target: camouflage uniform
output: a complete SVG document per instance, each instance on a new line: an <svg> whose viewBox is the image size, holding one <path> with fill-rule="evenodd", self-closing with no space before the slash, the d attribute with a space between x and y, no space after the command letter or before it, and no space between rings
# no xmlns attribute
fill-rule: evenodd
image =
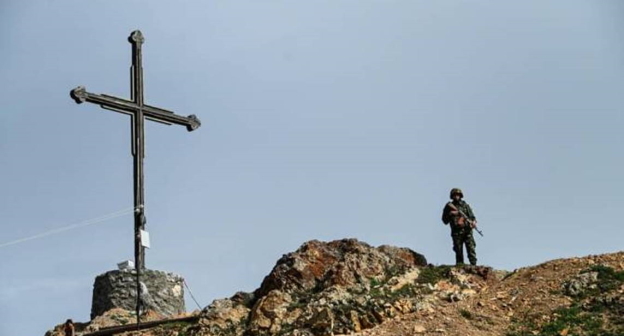
<svg viewBox="0 0 624 336"><path fill-rule="evenodd" d="M451 214L452 209L450 205L451 204L464 213L472 221L477 220L469 204L460 199L459 201L454 200L451 202L447 203L443 210L442 221L446 224L450 224L453 244L453 251L455 252L456 264L464 264L463 245L465 244L469 261L471 265L476 265L477 261L476 250L475 252L476 244L472 232L473 230L468 222L462 223L463 219L461 215L455 215ZM457 189L453 189L451 192L451 197L458 192L463 197L461 190Z"/></svg>

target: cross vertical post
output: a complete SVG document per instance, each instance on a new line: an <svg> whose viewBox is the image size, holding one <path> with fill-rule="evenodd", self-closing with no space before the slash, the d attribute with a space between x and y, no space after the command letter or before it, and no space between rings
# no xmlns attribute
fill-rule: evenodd
<svg viewBox="0 0 624 336"><path fill-rule="evenodd" d="M144 89L142 59L142 45L145 39L140 31L136 30L129 36L128 40L132 45L131 92L131 100L106 95L87 92L85 88L81 86L77 87L71 91L70 96L79 104L86 101L97 104L103 108L131 116L134 190L134 244L135 264L137 275L137 303L136 308L137 326L140 322L141 289L140 282L141 271L145 269L145 252L141 239L141 233L145 228L146 223L145 210L144 183L144 158L145 154L144 123L146 119L169 125L174 124L185 126L189 132L201 127L201 121L194 115L184 117L164 109L144 104Z"/></svg>
<svg viewBox="0 0 624 336"><path fill-rule="evenodd" d="M132 45L131 90L132 95L132 100L137 107L132 118L132 144L134 183L134 201L135 213L134 217L135 239L135 258L136 268L138 272L145 269L145 250L141 243L141 230L145 229L146 220L144 202L144 175L143 171L144 151L144 123L143 106L144 102L143 91L142 52L142 45L144 39L140 31L135 31L129 36L129 41Z"/></svg>
<svg viewBox="0 0 624 336"><path fill-rule="evenodd" d="M134 215L135 253L137 297L136 309L137 319L137 328L140 323L141 297L140 275L141 271L145 269L145 249L141 241L141 233L145 228L146 220L144 202L144 175L143 171L144 151L144 145L143 84L142 61L142 46L144 39L140 31L135 31L129 36L129 41L132 45L131 89L131 97L137 108L132 118L133 176L134 174Z"/></svg>

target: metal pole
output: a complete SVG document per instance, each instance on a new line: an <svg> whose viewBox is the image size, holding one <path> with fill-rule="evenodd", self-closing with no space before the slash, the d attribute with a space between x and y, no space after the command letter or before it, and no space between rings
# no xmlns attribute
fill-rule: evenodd
<svg viewBox="0 0 624 336"><path fill-rule="evenodd" d="M134 223L135 231L135 264L137 275L137 302L136 306L137 322L137 329L140 324L140 312L141 294L140 281L141 271L145 269L145 252L141 242L141 230L144 229L146 220L144 213L144 175L143 171L144 149L144 116L143 111L144 99L143 94L142 44L144 40L142 33L138 30L131 33L129 40L133 45L132 54L132 76L131 81L132 95L132 99L138 108L135 112L133 118L133 133L134 193L135 219Z"/></svg>

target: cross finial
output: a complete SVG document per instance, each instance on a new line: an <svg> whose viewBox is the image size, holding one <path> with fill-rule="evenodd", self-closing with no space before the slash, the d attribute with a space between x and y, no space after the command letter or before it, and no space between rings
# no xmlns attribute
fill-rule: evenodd
<svg viewBox="0 0 624 336"><path fill-rule="evenodd" d="M76 103L80 104L86 101L87 99L87 94L86 90L84 86L78 86L70 92L70 97L76 101Z"/></svg>
<svg viewBox="0 0 624 336"><path fill-rule="evenodd" d="M144 43L145 40L143 35L140 30L134 30L129 37L129 42L133 43L140 44Z"/></svg>

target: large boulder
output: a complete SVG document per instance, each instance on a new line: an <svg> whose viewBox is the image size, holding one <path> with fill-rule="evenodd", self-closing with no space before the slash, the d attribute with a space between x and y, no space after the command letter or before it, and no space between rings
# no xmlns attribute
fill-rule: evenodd
<svg viewBox="0 0 624 336"><path fill-rule="evenodd" d="M314 335L323 336L338 333L344 334L372 327L399 313L409 313L415 305L400 301L402 293L392 293L413 286L420 267L428 265L425 257L409 249L389 246L381 246L376 248L355 239L344 239L329 242L311 241L305 243L296 251L282 256L255 292L246 335L253 336L284 335Z"/></svg>
<svg viewBox="0 0 624 336"><path fill-rule="evenodd" d="M372 279L380 280L404 272L410 268L428 265L425 257L407 248L402 248L387 246L373 247L356 239L344 239L328 242L313 240L305 243L296 251L285 255L280 258L271 272L265 278L260 287L255 293L255 297L262 297L273 290L279 290L297 296L314 292L320 292L333 286L347 287L352 289L356 288L367 287Z"/></svg>
<svg viewBox="0 0 624 336"><path fill-rule="evenodd" d="M315 335L320 336L351 332L373 327L389 317L413 311L417 305L403 299L411 293L404 289L413 287L420 267L427 265L425 257L409 249L389 246L374 247L353 238L327 242L313 240L305 243L297 250L281 257L257 290L252 293L240 292L228 299L216 300L201 313L200 328L195 335L262 336L282 335L287 336Z"/></svg>

